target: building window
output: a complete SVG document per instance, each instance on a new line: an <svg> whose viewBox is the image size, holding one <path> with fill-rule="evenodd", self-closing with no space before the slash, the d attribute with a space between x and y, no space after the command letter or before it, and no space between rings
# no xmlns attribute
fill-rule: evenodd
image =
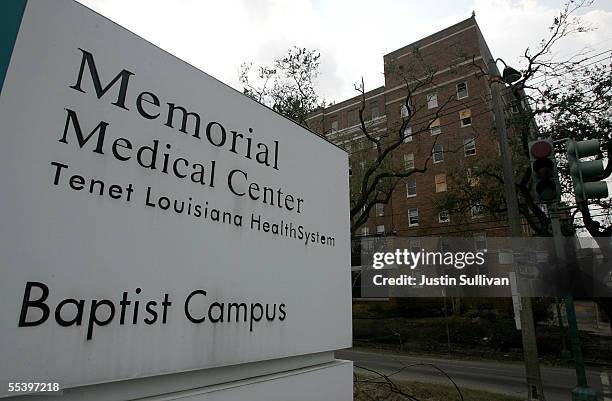
<svg viewBox="0 0 612 401"><path fill-rule="evenodd" d="M415 164L414 163L414 154L412 153L408 153L410 154L404 154L404 166L407 171L414 169Z"/></svg>
<svg viewBox="0 0 612 401"><path fill-rule="evenodd" d="M440 120L441 119L437 118L435 120L431 122L430 127L431 136L432 135L437 135L441 133L442 132L440 124Z"/></svg>
<svg viewBox="0 0 612 401"><path fill-rule="evenodd" d="M432 154L433 156L433 163L438 163L443 161L444 160L444 156L443 145L441 144L435 144L433 148Z"/></svg>
<svg viewBox="0 0 612 401"><path fill-rule="evenodd" d="M450 215L448 211L449 210L443 210L439 212L438 217L438 222L441 223L449 223L450 221Z"/></svg>
<svg viewBox="0 0 612 401"><path fill-rule="evenodd" d="M475 250L480 251L486 250L487 248L486 233L482 232L483 233L475 233L474 236L474 240Z"/></svg>
<svg viewBox="0 0 612 401"><path fill-rule="evenodd" d="M418 226L419 222L418 212L418 208L410 208L408 211L408 218L409 226L411 227Z"/></svg>
<svg viewBox="0 0 612 401"><path fill-rule="evenodd" d="M403 134L403 142L406 143L412 142L413 138L412 132L412 128L408 126L408 127L405 128Z"/></svg>
<svg viewBox="0 0 612 401"><path fill-rule="evenodd" d="M375 119L379 117L378 101L374 101L370 103L371 119Z"/></svg>
<svg viewBox="0 0 612 401"><path fill-rule="evenodd" d="M438 107L438 104L437 93L429 93L431 94L427 94L427 103L428 109L430 109Z"/></svg>
<svg viewBox="0 0 612 401"><path fill-rule="evenodd" d="M483 204L477 203L471 207L471 215L472 219L475 219L480 218L484 216L484 209L482 205Z"/></svg>
<svg viewBox="0 0 612 401"><path fill-rule="evenodd" d="M479 177L475 168L468 168L466 172L468 185L472 187L478 186L479 182Z"/></svg>
<svg viewBox="0 0 612 401"><path fill-rule="evenodd" d="M331 122L331 131L334 132L338 131L338 120L336 119Z"/></svg>
<svg viewBox="0 0 612 401"><path fill-rule="evenodd" d="M403 103L400 109L400 113L402 118L408 117L409 113L409 111L408 107L404 104Z"/></svg>
<svg viewBox="0 0 612 401"><path fill-rule="evenodd" d="M416 179L412 178L408 179L408 180L406 184L407 192L407 197L415 197L417 194L417 188Z"/></svg>
<svg viewBox="0 0 612 401"><path fill-rule="evenodd" d="M362 237L363 236L365 236L369 235L369 227L363 227L361 230Z"/></svg>
<svg viewBox="0 0 612 401"><path fill-rule="evenodd" d="M443 192L447 191L447 189L446 174L437 174L439 175L435 175L435 184L436 192Z"/></svg>
<svg viewBox="0 0 612 401"><path fill-rule="evenodd" d="M383 225L377 225L376 230L377 234L384 234L385 232L385 226Z"/></svg>
<svg viewBox="0 0 612 401"><path fill-rule="evenodd" d="M464 140L464 155L467 156L475 155L476 153L476 146L475 139L473 138L467 138L465 139Z"/></svg>
<svg viewBox="0 0 612 401"><path fill-rule="evenodd" d="M460 110L459 115L461 123L461 127L466 127L471 125L472 121L471 114L471 110L469 109L465 109L461 111Z"/></svg>
<svg viewBox="0 0 612 401"><path fill-rule="evenodd" d="M378 203L375 205L376 211L376 215L380 217L383 216L384 216L384 205L382 204Z"/></svg>
<svg viewBox="0 0 612 401"><path fill-rule="evenodd" d="M514 100L511 104L510 108L512 113L514 114L518 114L519 113L519 109L518 105Z"/></svg>
<svg viewBox="0 0 612 401"><path fill-rule="evenodd" d="M457 99L461 99L469 97L468 96L468 87L467 82L461 82L456 85L456 87Z"/></svg>

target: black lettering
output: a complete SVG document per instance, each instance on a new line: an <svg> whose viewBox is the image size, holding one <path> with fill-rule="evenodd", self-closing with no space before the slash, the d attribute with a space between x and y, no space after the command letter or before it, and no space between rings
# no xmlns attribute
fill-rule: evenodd
<svg viewBox="0 0 612 401"><path fill-rule="evenodd" d="M89 192L93 194L95 189L95 186L98 185L99 189L98 195L102 196L104 192L104 188L105 184L103 181L99 180L91 179L90 184Z"/></svg>
<svg viewBox="0 0 612 401"><path fill-rule="evenodd" d="M109 196L114 199L119 199L122 197L123 189L121 186L114 184L110 186L108 190Z"/></svg>
<svg viewBox="0 0 612 401"><path fill-rule="evenodd" d="M163 310L163 314L162 323L165 324L166 322L167 315L167 311L168 307L172 305L172 302L169 301L169 296L170 295L166 294L164 296L164 301L162 302Z"/></svg>
<svg viewBox="0 0 612 401"><path fill-rule="evenodd" d="M125 161L129 160L132 156L122 156L119 152L117 148L119 147L127 149L132 149L132 145L130 141L124 138L117 138L114 142L112 148L112 152L115 157L119 160L121 161Z"/></svg>
<svg viewBox="0 0 612 401"><path fill-rule="evenodd" d="M83 133L80 126L77 115L73 110L65 109L67 112L67 118L62 138L59 141L68 145L67 137L69 125L72 123L77 139L80 148L83 148L97 130L98 134L96 147L93 151L94 153L104 154L103 147L106 130L109 124L109 123L102 121L94 128L86 138L83 137Z"/></svg>
<svg viewBox="0 0 612 401"><path fill-rule="evenodd" d="M195 131L192 137L200 138L199 134L200 126L200 117L197 113L193 112L188 112L184 107L175 105L174 103L167 103L169 107L167 121L165 125L169 127L174 128L172 124L173 120L174 112L177 109L182 112L182 124L179 130L184 133L187 133L187 129L186 131L188 117L191 116L195 118Z"/></svg>
<svg viewBox="0 0 612 401"><path fill-rule="evenodd" d="M122 326L125 322L125 317L126 307L132 303L127 298L128 292L124 291L122 299L119 303L121 307L120 316L120 322L119 322Z"/></svg>
<svg viewBox="0 0 612 401"><path fill-rule="evenodd" d="M178 158L174 161L173 166L173 170L176 177L180 178L184 178L188 175L187 174L183 174L179 172L178 167L178 162L181 161L186 167L190 164L189 163L186 159L182 158Z"/></svg>
<svg viewBox="0 0 612 401"><path fill-rule="evenodd" d="M236 322L239 322L239 316L241 308L243 308L243 322L247 322L247 305L244 303L229 303L228 306L228 322L232 320L231 319L232 309L235 308L236 310Z"/></svg>
<svg viewBox="0 0 612 401"><path fill-rule="evenodd" d="M157 302L152 300L147 303L145 307L146 311L147 312L153 317L151 318L145 318L144 321L146 324L150 325L155 323L158 317L158 316L157 312L153 307L157 306Z"/></svg>
<svg viewBox="0 0 612 401"><path fill-rule="evenodd" d="M268 158L269 156L269 150L267 146L263 143L258 143L257 146L258 149L261 149L261 151L257 153L255 158L257 162L258 162L267 166L270 166ZM261 158L259 157L262 156Z"/></svg>
<svg viewBox="0 0 612 401"><path fill-rule="evenodd" d="M59 182L60 172L62 168L66 168L69 166L67 165L56 162L51 162L51 165L56 166L56 170L54 180L54 185L58 185Z"/></svg>
<svg viewBox="0 0 612 401"><path fill-rule="evenodd" d="M79 48L83 55L81 61L79 73L76 84L69 87L83 93L86 93L81 87L82 80L85 67L86 64L92 78L97 98L99 99L119 80L121 80L117 101L112 103L117 106L126 110L130 110L125 105L125 100L130 76L135 74L127 70L123 69L107 86L103 88L93 56L91 53Z"/></svg>
<svg viewBox="0 0 612 401"><path fill-rule="evenodd" d="M232 178L235 173L239 173L243 175L246 181L247 177L247 173L238 169L235 169L230 172L228 176L228 185L231 192L238 196L244 196L246 192L241 192L243 193L236 192L232 183Z"/></svg>
<svg viewBox="0 0 612 401"><path fill-rule="evenodd" d="M91 339L93 335L93 330L94 324L100 326L104 326L110 323L114 317L115 313L115 309L114 305L111 301L107 300L100 300L102 301L95 300L91 300L91 307L88 325L87 336L87 340ZM98 320L97 313L98 307L103 305L109 307L109 317L105 320Z"/></svg>
<svg viewBox="0 0 612 401"><path fill-rule="evenodd" d="M189 304L192 297L197 294L202 294L200 295L206 296L207 295L206 291L202 290L195 290L189 294L185 301L184 309L186 317L193 323L200 323L204 321L205 321L205 315L200 318L194 318L189 311Z"/></svg>
<svg viewBox="0 0 612 401"><path fill-rule="evenodd" d="M237 138L244 138L243 134L239 133L236 131L229 131L233 134L232 137L232 145L229 151L237 154L238 153L236 150Z"/></svg>
<svg viewBox="0 0 612 401"><path fill-rule="evenodd" d="M142 105L143 101L158 107L160 106L160 101L158 97L154 94L150 92L142 92L137 98L136 104L138 112L144 117L148 119L155 119L159 117L160 113L154 114L150 114L145 111ZM144 96L146 95L150 96L150 99L146 99Z"/></svg>
<svg viewBox="0 0 612 401"><path fill-rule="evenodd" d="M145 205L151 207L155 207L155 203L153 203L150 201L151 197L151 187L147 187L146 194Z"/></svg>
<svg viewBox="0 0 612 401"><path fill-rule="evenodd" d="M75 190L82 190L84 187L85 181L84 177L78 175L74 175L70 178L69 183L70 187Z"/></svg>
<svg viewBox="0 0 612 401"><path fill-rule="evenodd" d="M261 319L263 315L263 308L261 304L259 303L254 303L256 304L251 304L250 312L250 330L252 333L253 329L253 323L255 322L259 322ZM257 318L255 315L255 309L257 308L259 312Z"/></svg>
<svg viewBox="0 0 612 401"><path fill-rule="evenodd" d="M66 327L76 324L77 325L81 325L82 321L84 307L85 301L70 298L64 300L57 305L55 312L55 319L57 323L61 326ZM63 307L68 304L72 304L76 306L77 310L75 317L71 320L64 320L61 315L61 311Z"/></svg>
<svg viewBox="0 0 612 401"><path fill-rule="evenodd" d="M47 298L49 294L49 288L44 284L40 282L27 282L24 293L18 327L27 327L40 325L48 319L50 312L49 307L44 302ZM27 322L27 312L30 307L40 309L42 312L42 316L38 320ZM36 300L30 300L31 291L34 286L42 290L42 294L40 298Z"/></svg>
<svg viewBox="0 0 612 401"><path fill-rule="evenodd" d="M159 142L156 138L153 142L153 146L143 146L138 150L137 155L137 160L140 165L144 168L148 168L153 170L156 169L156 160L158 149L158 142ZM143 153L147 151L151 154L150 158L150 163L146 164L143 160Z"/></svg>
<svg viewBox="0 0 612 401"><path fill-rule="evenodd" d="M216 122L209 122L211 123L207 124L206 130L206 134L209 142L214 145L218 147L220 147L224 145L226 141L226 131L225 129L220 123ZM215 143L211 135L211 129L213 125L217 125L220 129L221 136L220 143Z"/></svg>
<svg viewBox="0 0 612 401"><path fill-rule="evenodd" d="M224 304L222 304L218 302L213 302L209 308L208 311L208 315L209 321L213 323L222 322L224 321L223 316L224 318ZM218 309L218 316L216 317L213 316L213 311L214 307Z"/></svg>
<svg viewBox="0 0 612 401"><path fill-rule="evenodd" d="M272 312L270 317L269 308L272 305L266 304L266 318L268 321L272 321L275 319L276 313L276 304L273 304L272 307Z"/></svg>

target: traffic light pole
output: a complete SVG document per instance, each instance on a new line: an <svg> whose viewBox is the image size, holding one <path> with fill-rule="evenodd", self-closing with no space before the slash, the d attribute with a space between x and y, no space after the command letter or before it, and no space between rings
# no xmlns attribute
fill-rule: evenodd
<svg viewBox="0 0 612 401"><path fill-rule="evenodd" d="M572 296L566 296L564 299L568 323L568 330L572 353L574 358L577 381L577 385L572 391L572 401L597 401L597 395L588 385L583 357L581 349L574 302ZM558 264L565 265L566 257L562 231L559 217L558 204L555 202L549 210L554 243Z"/></svg>
<svg viewBox="0 0 612 401"><path fill-rule="evenodd" d="M505 114L501 102L501 95L498 83L493 82L491 86L493 111L495 116L495 126L501 153L504 188L508 218L512 237L517 238L522 236L520 217L511 156L508 143L505 121ZM535 336L535 326L530 297L521 297L520 319L521 323L521 331L525 364L528 400L534 400L545 401L542 382ZM496 71L495 61L490 59L488 66L490 74Z"/></svg>
<svg viewBox="0 0 612 401"><path fill-rule="evenodd" d="M574 359L577 379L577 385L572 391L572 401L597 401L597 397L594 391L588 386L585 367L581 349L574 304L572 295L564 297L567 316L569 336ZM557 204L553 204L549 209L555 247L558 260L562 263L566 260L566 257L558 211Z"/></svg>
<svg viewBox="0 0 612 401"><path fill-rule="evenodd" d="M571 360L571 354L568 348L567 349L566 333L561 312L561 304L560 306L561 301L559 298L555 298L555 303L556 309L559 328L560 337L562 349L561 348L560 356L562 360Z"/></svg>

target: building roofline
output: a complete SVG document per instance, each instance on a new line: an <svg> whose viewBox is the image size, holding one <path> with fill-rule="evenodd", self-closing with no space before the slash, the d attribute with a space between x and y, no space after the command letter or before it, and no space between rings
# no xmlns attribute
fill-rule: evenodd
<svg viewBox="0 0 612 401"><path fill-rule="evenodd" d="M315 116L322 113L326 114L333 113L342 108L353 103L360 101L360 94L344 100L340 102L312 111L306 119L311 119ZM382 85L366 92L365 93L366 100L373 96L377 96L381 95L385 93L385 87L386 86Z"/></svg>
<svg viewBox="0 0 612 401"><path fill-rule="evenodd" d="M392 51L384 55L383 58L387 58L396 55L405 53L406 51L416 47L420 47L426 45L430 42L440 39L440 37L446 36L453 33L453 31L456 31L460 26L464 25L468 22L472 22L478 29L478 25L475 18L475 15L473 15L468 18L460 21L452 25L442 29L418 40L402 47Z"/></svg>

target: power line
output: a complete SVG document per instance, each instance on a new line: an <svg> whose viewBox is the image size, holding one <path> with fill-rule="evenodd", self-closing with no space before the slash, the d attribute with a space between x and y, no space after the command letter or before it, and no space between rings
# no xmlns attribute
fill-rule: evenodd
<svg viewBox="0 0 612 401"><path fill-rule="evenodd" d="M476 98L467 102L445 108L446 113L434 114L429 115L428 118L424 118L419 120L414 121L410 120L408 127L431 122L433 117L440 118L454 114L458 111L468 108L487 103L491 99L487 98L483 99ZM424 128L415 133L411 134L412 137L423 134L429 131L429 129ZM492 110L486 110L486 111L472 115L471 118L490 113L492 113ZM532 105L536 105L527 96L516 100L523 100ZM457 121L439 125L440 128L455 125ZM359 149L348 153L351 154L355 154L359 152L369 150L367 149ZM582 92L584 94L594 92L594 89L590 89ZM589 80L587 79L576 81L577 83ZM357 131L358 135L362 135L362 131ZM369 132L369 134L375 136L375 132ZM347 139L347 141L358 142L355 140ZM453 113L449 111L454 110Z"/></svg>
<svg viewBox="0 0 612 401"><path fill-rule="evenodd" d="M454 110L455 112L468 107L473 107L478 105L487 103L491 99L487 97L483 100L482 98L477 98L448 107L449 108L444 108L445 113L435 114L431 114L424 118L414 121L410 121L411 126L430 122L433 117L439 118L451 115L450 111ZM515 100L525 101L528 104L533 106L536 104L528 95ZM590 65L603 60L604 59L600 59L579 68L583 69ZM589 81L589 77L573 82L578 83ZM545 81L546 80L531 82L530 85L536 85ZM591 57L590 58L606 53L611 52L612 50L607 50ZM593 89L581 92L585 94L593 92ZM448 124L440 125L440 127L453 125L449 122ZM421 132L413 134L413 136L424 132L426 130L422 130Z"/></svg>
<svg viewBox="0 0 612 401"><path fill-rule="evenodd" d="M592 58L598 57L605 54L612 53L612 49L608 49L606 50L601 52L597 54L590 57L588 57L580 61L581 62L575 65L577 65L576 69L575 69L571 71L567 71L565 74L573 73L573 72L584 69L588 66L589 66L607 59L610 56L606 57L603 57L600 59L587 64L579 64L587 60L594 59ZM531 79L538 79L544 77L548 76L547 75L546 73L542 73L538 75L534 75Z"/></svg>
<svg viewBox="0 0 612 401"><path fill-rule="evenodd" d="M415 133L408 136L414 139L417 135L421 135L429 132L431 136L435 136L443 134L443 133L432 135L430 129L424 128ZM481 115L487 114L493 112L490 110L486 110L482 112L471 115L471 118L477 117ZM438 127L442 128L457 124L456 123L460 120L444 124L440 124ZM350 155L356 154L360 152L369 150L371 149L359 149L354 151L349 152ZM447 114L440 114L435 118L438 118L452 114L456 113L449 113ZM431 119L426 120L422 120L417 123L423 123L426 121L431 121ZM368 133L373 136L377 135L374 133ZM409 124L409 126L413 126L413 124ZM365 143L373 143L369 141ZM407 142L408 145L410 142Z"/></svg>

